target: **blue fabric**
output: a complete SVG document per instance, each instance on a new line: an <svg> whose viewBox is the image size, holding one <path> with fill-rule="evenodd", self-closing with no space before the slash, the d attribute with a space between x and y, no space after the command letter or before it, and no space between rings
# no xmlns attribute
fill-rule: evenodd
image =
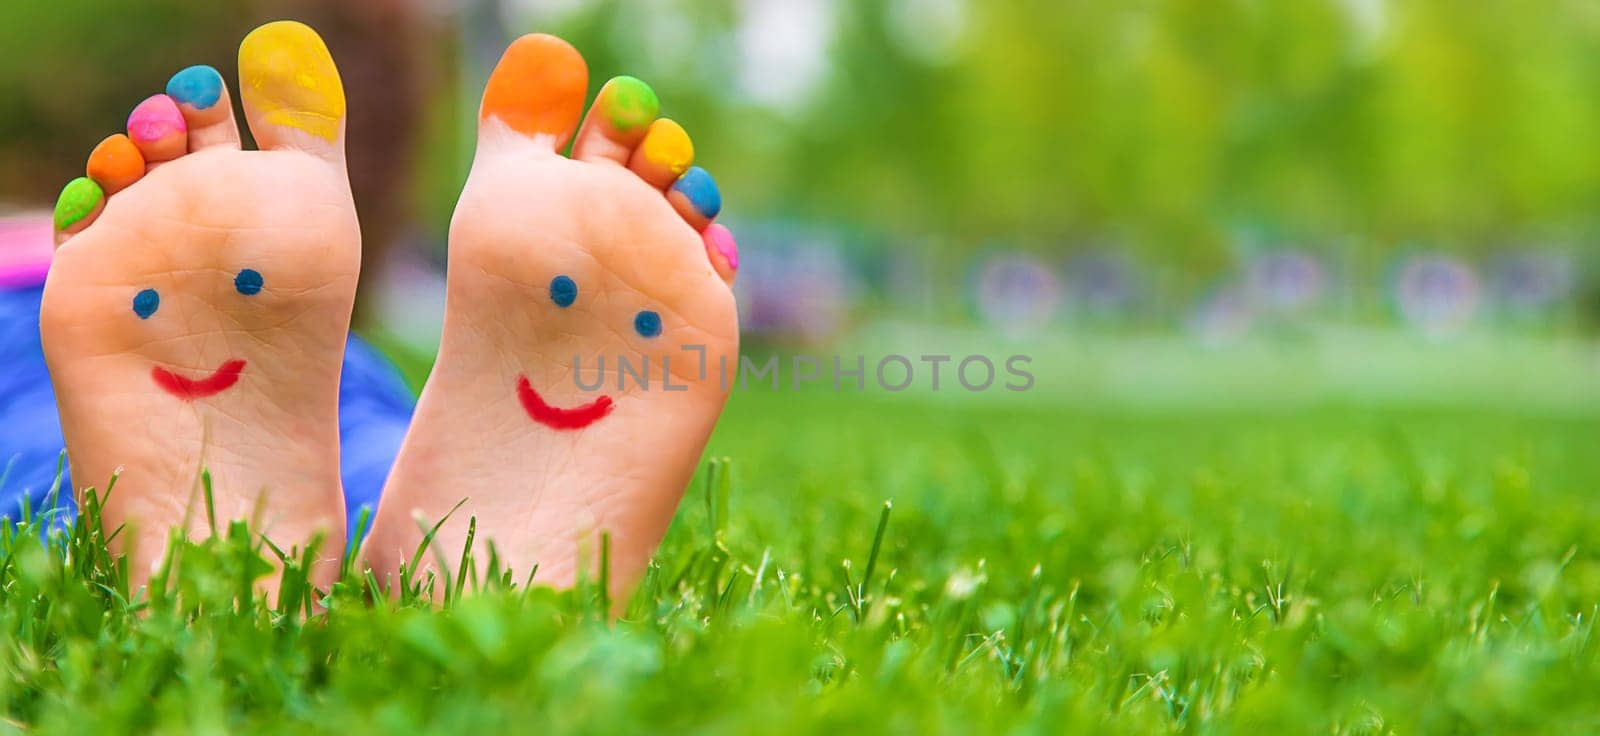
<svg viewBox="0 0 1600 736"><path fill-rule="evenodd" d="M64 446L53 394L39 339L38 312L42 288L0 290L0 415L0 463L9 468L0 487L0 514L18 519L24 498L35 510L45 506ZM344 358L340 395L340 424L343 484L351 534L363 507L375 508L384 482L410 420L414 401L397 368L375 349L352 334ZM63 471L59 504L72 510L72 484Z"/></svg>

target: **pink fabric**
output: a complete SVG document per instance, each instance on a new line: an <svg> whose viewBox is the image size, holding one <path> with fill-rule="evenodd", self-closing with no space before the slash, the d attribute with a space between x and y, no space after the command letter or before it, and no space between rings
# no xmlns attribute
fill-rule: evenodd
<svg viewBox="0 0 1600 736"><path fill-rule="evenodd" d="M53 252L53 226L50 214L39 213L0 218L0 288L17 288L37 286L44 281Z"/></svg>

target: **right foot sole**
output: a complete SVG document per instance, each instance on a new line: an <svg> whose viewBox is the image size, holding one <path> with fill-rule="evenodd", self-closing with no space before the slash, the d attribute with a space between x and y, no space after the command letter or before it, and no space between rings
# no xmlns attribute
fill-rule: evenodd
<svg viewBox="0 0 1600 736"><path fill-rule="evenodd" d="M364 554L375 571L390 575L411 558L428 527L465 502L442 526L427 562L455 566L466 542L469 519L476 518L476 556L481 566L492 541L500 560L522 575L539 565L535 582L567 587L581 575L594 576L601 532L610 536L610 577L618 594L639 577L664 533L724 403L738 348L737 320L731 286L738 254L725 228L710 224L721 203L709 174L690 167L694 150L680 126L657 116L656 94L636 78L620 77L607 83L580 129L570 159L557 154L577 128L588 76L583 60L573 48L555 37L534 35L518 39L500 60L484 95L476 160L453 219L450 237L446 316L440 352L379 507ZM619 380L619 359L649 370L648 388L632 374Z"/></svg>

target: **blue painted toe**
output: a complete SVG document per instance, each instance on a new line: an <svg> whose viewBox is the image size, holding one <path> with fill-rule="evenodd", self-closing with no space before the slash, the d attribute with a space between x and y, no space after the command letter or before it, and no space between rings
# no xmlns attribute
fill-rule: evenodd
<svg viewBox="0 0 1600 736"><path fill-rule="evenodd" d="M209 65L196 65L181 70L170 79L166 87L166 94L180 104L187 104L199 110L208 109L217 103L221 96L223 81L219 72Z"/></svg>
<svg viewBox="0 0 1600 736"><path fill-rule="evenodd" d="M715 218L720 211L722 204L720 192L712 176L701 167L693 166L686 171L672 187L673 191L681 193L700 214L708 219Z"/></svg>

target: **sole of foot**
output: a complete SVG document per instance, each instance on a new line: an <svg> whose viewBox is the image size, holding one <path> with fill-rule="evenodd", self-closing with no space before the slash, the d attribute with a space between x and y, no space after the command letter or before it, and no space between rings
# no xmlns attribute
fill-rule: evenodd
<svg viewBox="0 0 1600 736"><path fill-rule="evenodd" d="M455 576L470 536L476 575L482 576L491 554L520 581L536 570L533 583L567 587L582 578L599 580L601 556L615 601L640 578L673 516L727 397L738 348L738 323L731 286L739 260L729 231L713 223L722 202L708 173L692 165L693 145L679 124L658 116L658 100L648 85L629 76L608 81L580 125L587 85L586 62L567 42L542 34L515 40L496 66L482 100L476 157L450 228L445 324L440 351L382 498L363 554L373 570L393 583L436 524L437 529L419 567ZM558 153L572 140L571 158Z"/></svg>
<svg viewBox="0 0 1600 736"><path fill-rule="evenodd" d="M337 70L321 38L305 25L284 21L258 27L241 42L239 59L242 105L259 150L243 151L228 90L219 73L208 65L186 68L173 76L164 93L150 96L134 108L125 131L108 137L90 153L85 176L68 183L55 206L56 248L41 306L41 337L56 394L73 480L103 497L103 520L116 552L127 554L136 587L159 566L172 528L203 536L240 518L282 551L301 550L320 539L313 581L330 582L345 544L337 413L339 374L359 268L360 238L344 164L344 95ZM203 495L202 470L210 474L211 509Z"/></svg>

